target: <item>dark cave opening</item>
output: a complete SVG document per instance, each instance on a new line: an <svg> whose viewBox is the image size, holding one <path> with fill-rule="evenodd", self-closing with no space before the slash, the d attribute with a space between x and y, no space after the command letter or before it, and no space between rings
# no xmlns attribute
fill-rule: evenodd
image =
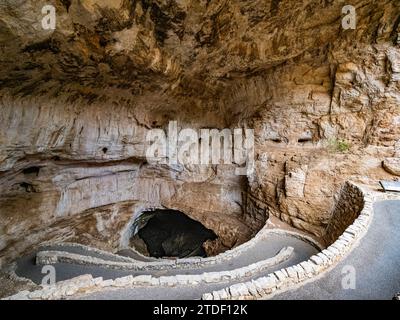
<svg viewBox="0 0 400 320"><path fill-rule="evenodd" d="M137 233L131 238L131 243L135 249L141 248L139 252L147 251L146 255L158 258L168 257L181 258L197 256L203 257L207 256L206 252L203 247L203 243L208 240L215 240L217 237L213 231L208 229L199 222L192 219L180 211L172 210L157 210L153 211L144 212L139 218L135 220L133 227L139 229Z"/></svg>

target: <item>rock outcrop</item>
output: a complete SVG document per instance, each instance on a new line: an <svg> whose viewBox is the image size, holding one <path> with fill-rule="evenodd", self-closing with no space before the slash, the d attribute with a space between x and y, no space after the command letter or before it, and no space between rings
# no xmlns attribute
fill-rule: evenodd
<svg viewBox="0 0 400 320"><path fill-rule="evenodd" d="M383 162L383 168L388 172L396 176L400 176L400 158L386 158Z"/></svg>
<svg viewBox="0 0 400 320"><path fill-rule="evenodd" d="M134 218L143 211L153 208L166 208L182 211L216 233L220 248L230 248L247 240L264 224L269 214L317 236L324 234L342 186L346 180L375 184L377 179L395 179L400 137L400 3L388 0L352 0L357 12L357 29L343 30L342 23L344 1L312 0L297 1L115 0L68 1L54 0L57 21L55 30L43 30L42 25L44 0L4 0L0 6L0 262L6 263L43 242L69 240L86 243L108 250L116 250L129 243L129 228ZM236 176L231 165L181 167L152 165L145 158L145 135L150 128L166 128L170 120L178 121L180 127L203 128L249 127L255 129L256 164L254 173L248 177Z"/></svg>

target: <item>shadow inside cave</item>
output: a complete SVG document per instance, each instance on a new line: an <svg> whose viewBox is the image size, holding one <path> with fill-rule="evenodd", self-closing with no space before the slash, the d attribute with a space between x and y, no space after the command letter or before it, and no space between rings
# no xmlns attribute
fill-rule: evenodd
<svg viewBox="0 0 400 320"><path fill-rule="evenodd" d="M199 222L192 219L180 211L172 210L159 210L144 212L139 218L135 220L133 227L136 232L131 240L132 246L140 252L153 257L159 258L168 257L181 258L197 256L206 257L207 254L203 246L204 242L208 240L214 240L218 237L212 230L208 229Z"/></svg>

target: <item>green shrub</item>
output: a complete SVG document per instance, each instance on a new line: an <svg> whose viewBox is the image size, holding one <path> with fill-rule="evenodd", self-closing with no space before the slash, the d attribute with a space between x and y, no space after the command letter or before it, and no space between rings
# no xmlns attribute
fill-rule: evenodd
<svg viewBox="0 0 400 320"><path fill-rule="evenodd" d="M350 147L351 147L350 143L344 140L338 139L333 139L329 141L329 149L333 152L345 153L345 152L349 151Z"/></svg>

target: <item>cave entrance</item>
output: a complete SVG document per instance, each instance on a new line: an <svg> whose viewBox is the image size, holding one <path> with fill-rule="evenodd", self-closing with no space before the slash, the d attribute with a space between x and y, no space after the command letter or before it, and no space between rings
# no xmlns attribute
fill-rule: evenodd
<svg viewBox="0 0 400 320"><path fill-rule="evenodd" d="M199 222L190 218L180 211L172 210L156 210L145 212L136 219L133 226L135 233L131 240L131 245L138 251L143 254L156 258L169 257L181 258L197 256L206 257L207 255L203 247L204 242L208 240L215 240L217 237L213 231L208 229Z"/></svg>

